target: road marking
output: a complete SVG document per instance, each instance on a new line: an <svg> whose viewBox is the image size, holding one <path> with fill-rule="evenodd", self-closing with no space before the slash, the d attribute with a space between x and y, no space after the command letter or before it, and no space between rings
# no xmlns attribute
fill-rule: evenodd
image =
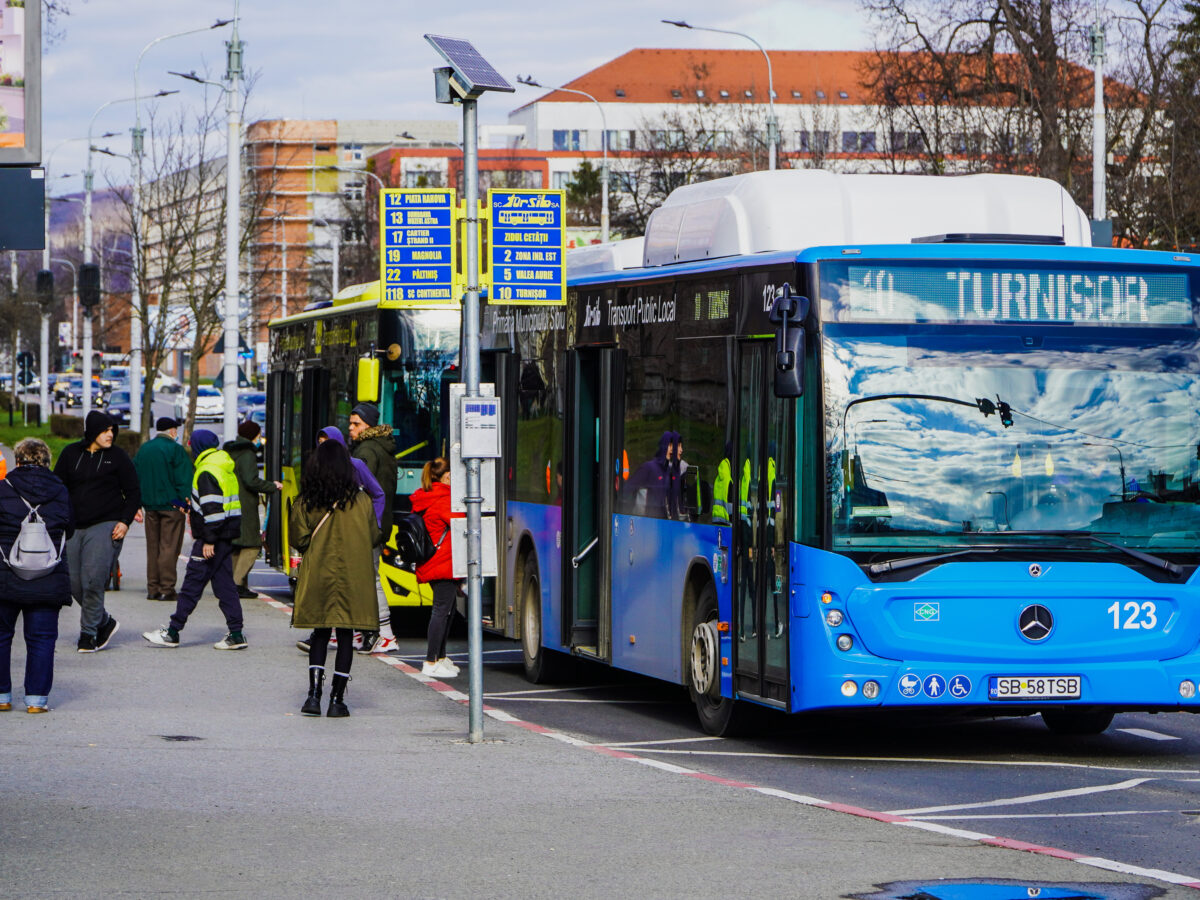
<svg viewBox="0 0 1200 900"><path fill-rule="evenodd" d="M893 815L912 817L932 813L1023 804L1116 791L1127 790L1157 778L1136 778L1112 784L1085 787L970 803L889 811Z"/></svg>
<svg viewBox="0 0 1200 900"><path fill-rule="evenodd" d="M586 685L575 687L546 688L510 691L504 692L493 692L485 695L492 698L517 696L535 694L558 693L575 691L596 690L611 688L632 687L634 686L610 685Z"/></svg>
<svg viewBox="0 0 1200 900"><path fill-rule="evenodd" d="M649 747L653 745L674 744L714 741L724 741L726 738L715 736L708 736L704 737L698 737L645 741L637 741L608 743L603 745L612 748L624 748L636 746Z"/></svg>
<svg viewBox="0 0 1200 900"><path fill-rule="evenodd" d="M1069 813L993 814L962 815L954 816L912 816L913 820L927 821L950 820L1018 819L1086 818L1091 817L1103 817L1129 815L1179 814L1179 809L1164 810L1125 810Z"/></svg>
<svg viewBox="0 0 1200 900"><path fill-rule="evenodd" d="M543 726L516 718L506 712L484 705L483 713L491 718L572 746L679 775L724 786L752 791L763 795L822 809L963 839L990 846L1033 853L1075 862L1092 867L1155 880L1200 890L1200 878L1156 869L1144 868L1099 857L1091 857L1062 849L945 826L935 822L910 819L894 815L725 778L589 742ZM375 658L461 704L469 703L469 696L436 679L420 675L420 670L398 659L376 656ZM1105 768L1076 764L1043 763L1034 764L1088 769ZM649 752L666 753L704 753L700 751L655 750L648 747ZM1020 763L986 763L982 764L1015 765ZM950 761L941 762L967 763L980 761ZM1200 774L1192 769L1183 774ZM835 757L807 757L829 759ZM878 761L872 757L865 761Z"/></svg>
<svg viewBox="0 0 1200 900"><path fill-rule="evenodd" d="M1150 730L1138 728L1120 728L1116 730L1138 737L1159 741L1171 741L1180 740L1179 737L1173 736Z"/></svg>
<svg viewBox="0 0 1200 900"><path fill-rule="evenodd" d="M627 705L633 704L644 705L671 704L677 702L670 700L650 700L632 699L628 700L616 699L564 698L516 696L502 696L501 699L506 702L557 703ZM484 693L484 699L494 699L496 695Z"/></svg>
<svg viewBox="0 0 1200 900"><path fill-rule="evenodd" d="M1200 770L1190 769L1149 769L1142 767L1101 766L1090 764L1037 760L1028 761L960 759L909 757L843 756L752 751L722 751L659 749L649 746L645 751L654 753L705 756L737 756L817 761L848 762L914 763L948 765L1077 769L1087 771L1120 773L1125 772L1154 776L1200 775Z"/></svg>

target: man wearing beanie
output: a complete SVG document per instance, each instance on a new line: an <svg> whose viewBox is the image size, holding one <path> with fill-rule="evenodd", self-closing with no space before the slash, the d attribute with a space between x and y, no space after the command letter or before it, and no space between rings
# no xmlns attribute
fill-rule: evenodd
<svg viewBox="0 0 1200 900"><path fill-rule="evenodd" d="M352 456L365 462L384 494L384 507L380 532L380 542L375 551L376 584L380 623L379 632L363 635L363 651L373 653L386 653L398 648L391 626L389 605L378 581L378 571L382 546L389 541L394 524L392 511L397 482L396 450L390 425L379 425L380 414L377 407L370 403L359 403L353 409L349 418L348 428L352 441Z"/></svg>
<svg viewBox="0 0 1200 900"><path fill-rule="evenodd" d="M141 500L137 474L128 455L114 444L117 428L112 419L101 411L92 410L85 419L83 440L67 445L60 454L53 472L67 485L76 529L66 545L66 557L70 574L72 596L81 607L79 653L90 653L105 649L118 628L117 620L105 610L104 593L114 559L131 523L138 514Z"/></svg>
<svg viewBox="0 0 1200 900"><path fill-rule="evenodd" d="M259 495L270 495L282 489L282 483L264 480L260 477L256 449L261 430L256 422L248 420L240 423L237 429L238 438L224 443L223 450L233 459L235 473L238 484L241 509L241 524L239 536L234 540L233 576L240 598L256 598L258 593L248 588L248 575L261 549Z"/></svg>
<svg viewBox="0 0 1200 900"><path fill-rule="evenodd" d="M134 462L139 481L145 515L145 532L147 559L147 599L176 602L177 561L182 545L193 475L192 461L187 452L177 441L179 427L183 421L161 416L156 423L157 436L138 449Z"/></svg>
<svg viewBox="0 0 1200 900"><path fill-rule="evenodd" d="M194 542L185 572L184 582L177 596L176 607L168 626L143 633L143 637L156 646L172 648L179 646L179 635L197 605L206 586L211 583L229 632L214 647L221 650L240 650L247 646L243 633L243 614L232 572L233 540L239 536L241 515L238 485L233 462L227 453L219 449L219 439L211 430L199 429L192 433L189 444L195 463L189 518Z"/></svg>

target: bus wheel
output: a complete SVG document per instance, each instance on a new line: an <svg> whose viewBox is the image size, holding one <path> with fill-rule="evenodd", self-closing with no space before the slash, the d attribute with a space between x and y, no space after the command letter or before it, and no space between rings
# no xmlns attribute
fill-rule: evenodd
<svg viewBox="0 0 1200 900"><path fill-rule="evenodd" d="M1101 710L1042 710L1041 715L1046 726L1055 734L1068 735L1094 735L1102 733L1111 725L1114 716L1112 712Z"/></svg>
<svg viewBox="0 0 1200 900"><path fill-rule="evenodd" d="M536 557L531 551L525 558L521 584L521 640L524 669L527 680L532 683L542 683L552 680L557 674L555 663L556 654L542 646L541 611L541 588Z"/></svg>
<svg viewBox="0 0 1200 900"><path fill-rule="evenodd" d="M720 697L718 613L715 587L709 581L701 590L696 606L690 640L688 683L689 693L694 704L703 730L707 733L719 736L733 735L744 728L745 712L740 704L731 699Z"/></svg>

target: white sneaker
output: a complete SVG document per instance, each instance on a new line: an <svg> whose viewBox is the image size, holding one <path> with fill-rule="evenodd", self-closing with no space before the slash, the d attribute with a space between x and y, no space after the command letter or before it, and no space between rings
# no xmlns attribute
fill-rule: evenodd
<svg viewBox="0 0 1200 900"><path fill-rule="evenodd" d="M421 674L437 678L451 678L458 674L456 670L442 664L442 661L431 663L424 661L422 667Z"/></svg>
<svg viewBox="0 0 1200 900"><path fill-rule="evenodd" d="M387 654L398 650L398 643L395 637L386 637L380 636L374 643L369 652L372 655L378 655Z"/></svg>
<svg viewBox="0 0 1200 900"><path fill-rule="evenodd" d="M450 671L451 677L459 675L461 670L457 665L452 662L449 658L443 657L437 661L436 665L443 666Z"/></svg>

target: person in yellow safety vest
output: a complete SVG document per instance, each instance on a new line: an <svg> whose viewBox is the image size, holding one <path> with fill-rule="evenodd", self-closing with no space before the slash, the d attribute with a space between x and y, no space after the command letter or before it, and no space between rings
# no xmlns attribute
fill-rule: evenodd
<svg viewBox="0 0 1200 900"><path fill-rule="evenodd" d="M143 633L143 637L156 646L172 648L179 646L179 635L210 581L229 631L222 640L213 645L216 650L243 650L247 645L243 632L243 614L236 583L233 578L233 542L240 534L241 512L238 483L233 459L220 448L217 434L200 428L190 436L189 445L195 458L195 465L189 518L194 543L187 565L183 584L177 596L176 607L168 626Z"/></svg>
<svg viewBox="0 0 1200 900"><path fill-rule="evenodd" d="M725 456L718 464L713 486L712 518L713 524L731 526L731 504L732 472L730 460L731 449L727 444Z"/></svg>

